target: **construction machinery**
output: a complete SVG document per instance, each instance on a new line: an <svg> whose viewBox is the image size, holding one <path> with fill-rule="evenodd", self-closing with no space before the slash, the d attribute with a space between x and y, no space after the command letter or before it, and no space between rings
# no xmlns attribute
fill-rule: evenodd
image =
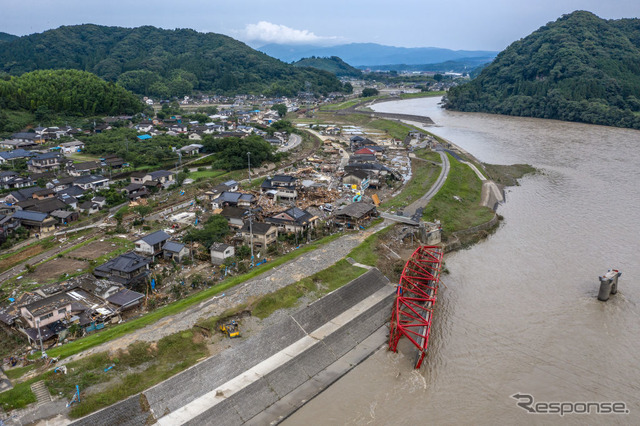
<svg viewBox="0 0 640 426"><path fill-rule="evenodd" d="M237 338L241 337L238 323L234 320L226 324L223 324L219 326L220 331L224 334L228 336L230 338Z"/></svg>

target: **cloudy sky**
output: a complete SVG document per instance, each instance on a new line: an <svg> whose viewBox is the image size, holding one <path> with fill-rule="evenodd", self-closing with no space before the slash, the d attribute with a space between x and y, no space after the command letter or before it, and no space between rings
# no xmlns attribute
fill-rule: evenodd
<svg viewBox="0 0 640 426"><path fill-rule="evenodd" d="M640 17L640 0L634 0L407 0L395 1L384 0L325 0L321 1L301 0L150 0L143 2L136 0L0 0L0 31L18 35L25 35L65 25L88 23L129 27L152 25L164 28L191 28L198 31L222 33L243 41L255 47L272 42L285 43L333 44L355 42L372 42L394 46L417 47L433 46L454 49L479 50L501 50L514 41L525 36L546 23L575 10L587 10L607 19Z"/></svg>

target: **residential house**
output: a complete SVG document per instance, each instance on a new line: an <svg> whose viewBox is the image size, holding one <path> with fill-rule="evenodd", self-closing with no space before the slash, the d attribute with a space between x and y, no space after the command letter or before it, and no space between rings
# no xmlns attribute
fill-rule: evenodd
<svg viewBox="0 0 640 426"><path fill-rule="evenodd" d="M49 188L44 188L46 189L41 189L37 191L33 192L32 197L33 199L40 200L51 198L55 197L55 191Z"/></svg>
<svg viewBox="0 0 640 426"><path fill-rule="evenodd" d="M275 199L287 202L294 202L297 198L298 193L296 187L297 178L287 175L275 175L274 177L265 179L261 185L261 192Z"/></svg>
<svg viewBox="0 0 640 426"><path fill-rule="evenodd" d="M356 187L356 189L365 189L368 187L369 179L369 174L367 171L358 169L352 171L348 173L343 176L342 181L343 185L347 186L351 188Z"/></svg>
<svg viewBox="0 0 640 426"><path fill-rule="evenodd" d="M257 201L256 197L252 194L248 194L237 192L228 192L226 191L219 194L213 198L212 204L212 208L215 209L223 208L227 206L245 208L250 208L255 205Z"/></svg>
<svg viewBox="0 0 640 426"><path fill-rule="evenodd" d="M222 209L220 215L226 218L232 228L241 228L244 224L244 219L248 216L249 212L248 210L240 208L227 206Z"/></svg>
<svg viewBox="0 0 640 426"><path fill-rule="evenodd" d="M41 234L51 232L55 230L56 219L52 218L46 213L34 211L18 210L13 214L12 218L19 221L21 225L30 231L35 234Z"/></svg>
<svg viewBox="0 0 640 426"><path fill-rule="evenodd" d="M135 241L135 251L146 254L150 256L155 256L161 254L163 249L164 244L171 238L166 232L160 230L153 233L147 235Z"/></svg>
<svg viewBox="0 0 640 426"><path fill-rule="evenodd" d="M91 201L86 201L81 203L77 206L79 212L88 214L89 215L95 214L95 213L99 212L100 208L98 204Z"/></svg>
<svg viewBox="0 0 640 426"><path fill-rule="evenodd" d="M17 172L11 171L4 171L0 173L0 187L3 189L17 189L32 186L33 184L32 178L28 176L26 177L20 176Z"/></svg>
<svg viewBox="0 0 640 426"><path fill-rule="evenodd" d="M344 207L337 212L334 219L335 223L346 226L350 228L356 228L361 226L370 219L378 215L376 206L373 204L362 202L356 202Z"/></svg>
<svg viewBox="0 0 640 426"><path fill-rule="evenodd" d="M100 209L106 207L107 202L105 197L103 196L94 196L91 201L99 206Z"/></svg>
<svg viewBox="0 0 640 426"><path fill-rule="evenodd" d="M8 164L6 163L13 164L14 160L25 158L30 158L36 156L37 154L30 151L25 150L21 148L19 148L12 151L6 151L0 152L0 164Z"/></svg>
<svg viewBox="0 0 640 426"><path fill-rule="evenodd" d="M192 156L198 154L203 147L203 145L199 144L190 144L179 149L179 151L183 154L181 155Z"/></svg>
<svg viewBox="0 0 640 426"><path fill-rule="evenodd" d="M149 123L140 123L134 126L134 127L138 132L142 132L144 133L149 132L154 129L154 127L152 123L148 122Z"/></svg>
<svg viewBox="0 0 640 426"><path fill-rule="evenodd" d="M47 199L38 200L36 199L31 199L27 200L17 203L17 206L23 210L45 213L49 214L54 211L67 208L67 204L61 200L57 198L49 198Z"/></svg>
<svg viewBox="0 0 640 426"><path fill-rule="evenodd" d="M121 158L117 156L113 155L109 155L102 159L104 165L109 168L112 169L119 169L125 167L127 163Z"/></svg>
<svg viewBox="0 0 640 426"><path fill-rule="evenodd" d="M350 139L350 149L353 153L354 152L364 147L365 146L371 146L376 145L376 143L367 138L361 137L363 136L355 135L357 136L352 136Z"/></svg>
<svg viewBox="0 0 640 426"><path fill-rule="evenodd" d="M0 141L0 148L5 149L32 149L38 146L35 142L28 142L10 139L6 140Z"/></svg>
<svg viewBox="0 0 640 426"><path fill-rule="evenodd" d="M87 175L78 177L72 182L81 189L94 191L101 189L105 189L109 188L109 179L103 176L99 175Z"/></svg>
<svg viewBox="0 0 640 426"><path fill-rule="evenodd" d="M45 138L41 135L39 135L34 132L20 132L12 134L12 139L17 141L33 143L40 144L45 142Z"/></svg>
<svg viewBox="0 0 640 426"><path fill-rule="evenodd" d="M149 172L143 172L133 173L130 178L132 183L145 184L149 183L153 186L155 184L166 188L175 182L175 173L170 171L160 170L161 171Z"/></svg>
<svg viewBox="0 0 640 426"><path fill-rule="evenodd" d="M367 145L369 146L365 146L361 149L366 149L372 152L377 157L382 157L386 149L385 147L377 145Z"/></svg>
<svg viewBox="0 0 640 426"><path fill-rule="evenodd" d="M69 154L77 152L79 152L85 148L85 144L83 142L77 141L72 141L68 142L64 142L59 144L59 146L63 154Z"/></svg>
<svg viewBox="0 0 640 426"><path fill-rule="evenodd" d="M168 131L177 133L178 134L182 133L186 133L188 129L188 126L185 124L175 124L168 127Z"/></svg>
<svg viewBox="0 0 640 426"><path fill-rule="evenodd" d="M65 293L60 293L52 296L40 299L21 308L21 315L31 328L43 327L65 318L67 312L71 312L71 306L74 301L72 297Z"/></svg>
<svg viewBox="0 0 640 426"><path fill-rule="evenodd" d="M26 188L15 190L5 197L5 203L10 205L18 203L29 199L33 199L33 193L45 189L37 186Z"/></svg>
<svg viewBox="0 0 640 426"><path fill-rule="evenodd" d="M210 248L211 260L214 265L219 265L223 264L226 259L235 256L235 250L233 246L223 243L217 242L212 244Z"/></svg>
<svg viewBox="0 0 640 426"><path fill-rule="evenodd" d="M11 233L20 226L20 222L14 219L12 215L0 214L0 241L4 242L9 235Z"/></svg>
<svg viewBox="0 0 640 426"><path fill-rule="evenodd" d="M67 171L69 175L77 177L80 176L89 175L93 173L102 171L102 166L101 162L97 161L87 161L89 162L76 163L72 163L67 167Z"/></svg>
<svg viewBox="0 0 640 426"><path fill-rule="evenodd" d="M144 299L145 295L134 291L129 289L123 288L116 293L106 298L109 303L116 306L119 311L124 311L132 308L142 303L142 299Z"/></svg>
<svg viewBox="0 0 640 426"><path fill-rule="evenodd" d="M172 241L166 241L162 247L163 255L165 259L173 260L178 263L181 263L185 258L189 256L190 252L189 248L184 244L178 242Z"/></svg>
<svg viewBox="0 0 640 426"><path fill-rule="evenodd" d="M85 192L85 190L75 185L71 185L64 189L58 190L56 194L59 197L63 197L67 196L74 197L78 197L82 196Z"/></svg>
<svg viewBox="0 0 640 426"><path fill-rule="evenodd" d="M213 201L213 199L218 197L220 193L227 192L236 192L238 189L238 182L234 180L230 180L216 186L209 191L207 191L204 193L209 199L209 201Z"/></svg>
<svg viewBox="0 0 640 426"><path fill-rule="evenodd" d="M151 259L139 255L133 252L129 252L110 260L103 264L95 268L93 273L98 277L103 277L120 283L126 285L130 285L142 279L148 275L149 270L148 266L151 262Z"/></svg>
<svg viewBox="0 0 640 426"><path fill-rule="evenodd" d="M122 190L131 201L136 200L140 198L146 198L150 193L147 187L142 184L135 183L131 183L124 188Z"/></svg>
<svg viewBox="0 0 640 426"><path fill-rule="evenodd" d="M277 241L278 233L278 228L272 224L267 223L255 222L250 223L247 221L241 229L240 233L245 243L249 244L253 240L253 245L260 248L269 246Z"/></svg>
<svg viewBox="0 0 640 426"><path fill-rule="evenodd" d="M56 171L62 168L63 164L67 162L66 161L63 155L59 153L55 152L49 152L45 153L39 154L32 158L27 162L27 166L28 170L35 173L39 173L52 171Z"/></svg>
<svg viewBox="0 0 640 426"><path fill-rule="evenodd" d="M67 225L78 220L79 219L79 215L77 211L59 210L55 210L50 213L50 217L57 219L58 223L62 225Z"/></svg>
<svg viewBox="0 0 640 426"><path fill-rule="evenodd" d="M71 187L75 181L76 177L71 176L67 176L62 178L52 179L48 184L47 182L47 187L52 189L58 193Z"/></svg>
<svg viewBox="0 0 640 426"><path fill-rule="evenodd" d="M75 210L78 208L78 199L74 196L69 195L65 194L57 194L56 198L63 202L64 203L71 208Z"/></svg>
<svg viewBox="0 0 640 426"><path fill-rule="evenodd" d="M287 233L302 233L316 226L318 219L319 218L305 210L302 210L297 207L292 207L292 208L276 214L270 217L265 218L265 222L272 224L278 227L279 231L283 231Z"/></svg>

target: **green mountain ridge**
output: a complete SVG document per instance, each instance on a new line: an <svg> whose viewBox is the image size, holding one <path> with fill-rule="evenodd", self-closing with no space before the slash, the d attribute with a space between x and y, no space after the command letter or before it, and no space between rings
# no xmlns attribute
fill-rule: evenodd
<svg viewBox="0 0 640 426"><path fill-rule="evenodd" d="M2 32L0 32L0 43L10 41L15 39L19 37L8 33Z"/></svg>
<svg viewBox="0 0 640 426"><path fill-rule="evenodd" d="M352 77L359 77L363 73L358 69L346 63L340 58L336 56L332 56L330 57L315 57L303 58L293 63L294 66L299 67L311 67L329 72L339 77L343 76Z"/></svg>
<svg viewBox="0 0 640 426"><path fill-rule="evenodd" d="M148 26L133 28L111 27L88 24L73 26L66 26L36 34L17 38L0 44L0 70L14 76L40 69L63 69L68 68L89 71L108 81L120 83L124 87L138 94L164 98L187 95L195 91L224 94L251 93L291 96L308 89L316 93L324 93L346 90L335 76L327 72L309 68L297 68L257 51L238 41L223 35L212 33L201 33L188 29L166 30Z"/></svg>
<svg viewBox="0 0 640 426"><path fill-rule="evenodd" d="M495 113L509 115L556 119L640 129L640 19L604 20L589 12L576 11L542 27L526 37L513 43L497 56L495 60L484 68L478 77L469 83L450 89L445 104L446 108L463 111Z"/></svg>

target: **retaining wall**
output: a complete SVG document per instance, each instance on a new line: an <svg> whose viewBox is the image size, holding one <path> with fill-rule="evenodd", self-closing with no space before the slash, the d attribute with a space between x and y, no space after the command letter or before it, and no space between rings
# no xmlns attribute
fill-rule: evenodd
<svg viewBox="0 0 640 426"><path fill-rule="evenodd" d="M142 393L76 421L73 425L140 425L152 419L158 419L208 393L304 337L389 284L388 280L378 269L372 269L355 280L309 305L274 326L265 329L234 347L207 359ZM388 321L391 303L394 296L390 291L390 296L351 320L349 327L342 327L295 358L193 419L189 424L218 424L225 425L240 424L247 421L331 364Z"/></svg>

